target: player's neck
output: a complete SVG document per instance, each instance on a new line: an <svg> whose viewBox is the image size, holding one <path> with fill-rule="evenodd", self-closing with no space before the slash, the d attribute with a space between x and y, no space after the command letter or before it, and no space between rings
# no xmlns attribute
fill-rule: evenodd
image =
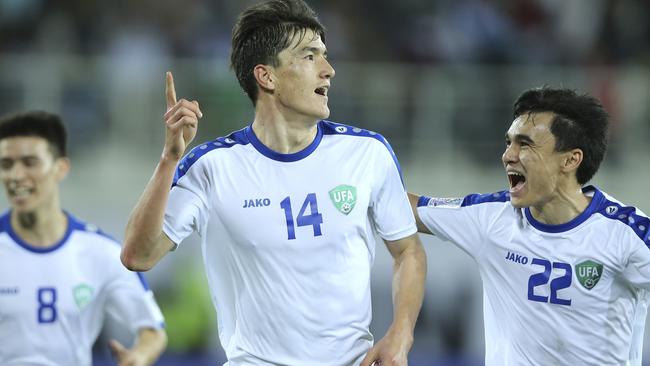
<svg viewBox="0 0 650 366"><path fill-rule="evenodd" d="M47 248L52 246L59 242L64 236L68 226L68 217L58 206L47 209L41 209L28 212L21 212L11 211L11 226L14 231L23 241L32 246L40 248Z"/></svg>
<svg viewBox="0 0 650 366"><path fill-rule="evenodd" d="M576 185L571 185L567 187L559 187L551 199L544 203L538 206L531 206L530 211L533 217L538 221L545 224L554 225L560 225L571 221L585 211L591 201L591 197L587 196L583 194L580 186Z"/></svg>
<svg viewBox="0 0 650 366"><path fill-rule="evenodd" d="M267 109L259 108L256 111L256 117L252 125L253 130L257 138L266 146L270 149L279 153L286 154L295 153L304 149L312 143L316 136L317 132L317 120L295 116L289 116L285 113L275 113Z"/></svg>

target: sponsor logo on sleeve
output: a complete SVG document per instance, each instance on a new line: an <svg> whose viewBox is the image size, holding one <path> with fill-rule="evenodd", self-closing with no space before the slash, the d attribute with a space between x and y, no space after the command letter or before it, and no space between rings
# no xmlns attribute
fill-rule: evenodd
<svg viewBox="0 0 650 366"><path fill-rule="evenodd" d="M445 208L456 208L460 207L463 201L463 198L431 198L431 199L428 204L428 206L432 207Z"/></svg>

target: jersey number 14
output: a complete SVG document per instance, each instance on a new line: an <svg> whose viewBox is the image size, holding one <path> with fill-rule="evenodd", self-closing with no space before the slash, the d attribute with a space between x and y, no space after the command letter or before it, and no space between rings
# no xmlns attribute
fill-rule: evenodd
<svg viewBox="0 0 650 366"><path fill-rule="evenodd" d="M322 214L318 213L318 205L315 193L309 193L306 197L295 221L298 227L305 226L313 226L313 236L321 236L322 234L320 226L323 222ZM296 239L294 220L291 205L291 198L288 196L280 202L280 206L285 211L285 215L287 228L287 234L288 240ZM308 206L310 214L305 214Z"/></svg>

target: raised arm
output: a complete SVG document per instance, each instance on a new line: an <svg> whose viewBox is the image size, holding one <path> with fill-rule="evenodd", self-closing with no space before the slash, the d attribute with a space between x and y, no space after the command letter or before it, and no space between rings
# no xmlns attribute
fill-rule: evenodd
<svg viewBox="0 0 650 366"><path fill-rule="evenodd" d="M418 208L418 202L420 198L420 196L410 193L408 193L409 202L411 206L412 211L416 221L418 232L422 233L431 234L431 231L424 225L419 216L418 213L417 206Z"/></svg>
<svg viewBox="0 0 650 366"><path fill-rule="evenodd" d="M392 324L386 334L368 353L360 366L370 366L374 365L391 366L395 365L404 366L408 364L407 357L413 343L413 332L423 299L427 266L426 255L417 233L396 241L386 241L386 245L394 259L393 278L392 284L393 288L393 305L394 311Z"/></svg>
<svg viewBox="0 0 650 366"><path fill-rule="evenodd" d="M161 157L150 180L131 214L126 228L124 244L122 249L121 258L122 263L130 270L145 271L153 267L167 252L173 248L174 244L162 231L165 210L176 167L187 147L196 135L199 120L202 116L198 102L182 99L177 102L172 72L166 72L166 92L167 110L164 116L164 121L166 130L165 143Z"/></svg>

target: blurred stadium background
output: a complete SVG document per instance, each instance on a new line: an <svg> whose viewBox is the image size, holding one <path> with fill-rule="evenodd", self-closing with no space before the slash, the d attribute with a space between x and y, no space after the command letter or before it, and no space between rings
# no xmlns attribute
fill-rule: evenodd
<svg viewBox="0 0 650 366"><path fill-rule="evenodd" d="M545 84L579 89L601 98L612 115L611 146L605 162L593 183L625 202L650 212L649 113L650 99L650 2L639 0L309 0L327 28L328 51L336 72L330 96L331 120L379 131L390 140L400 160L408 190L438 196L453 196L504 189L507 182L500 163L504 134L511 121L511 104L522 90ZM126 219L157 162L163 143L164 71L174 71L178 96L199 99L204 113L196 143L229 133L252 121L252 108L228 67L230 31L238 13L256 0L141 0L137 1L39 0L0 0L0 114L35 108L61 113L70 130L73 171L63 185L63 206L85 220L94 222L117 238L122 238ZM429 257L427 291L411 356L411 365L483 365L482 284L472 260L457 248L430 237L423 237ZM216 321L205 285L197 237L191 239L147 275L167 318L170 343L160 365L214 365L224 361L214 326ZM373 331L381 338L391 319L390 281L391 263L387 251L379 247L373 274ZM95 347L98 365L110 364L105 338L110 335L128 341L128 337L108 323L105 334ZM650 359L650 337L646 336L646 365ZM3 195L0 208L8 208Z"/></svg>

